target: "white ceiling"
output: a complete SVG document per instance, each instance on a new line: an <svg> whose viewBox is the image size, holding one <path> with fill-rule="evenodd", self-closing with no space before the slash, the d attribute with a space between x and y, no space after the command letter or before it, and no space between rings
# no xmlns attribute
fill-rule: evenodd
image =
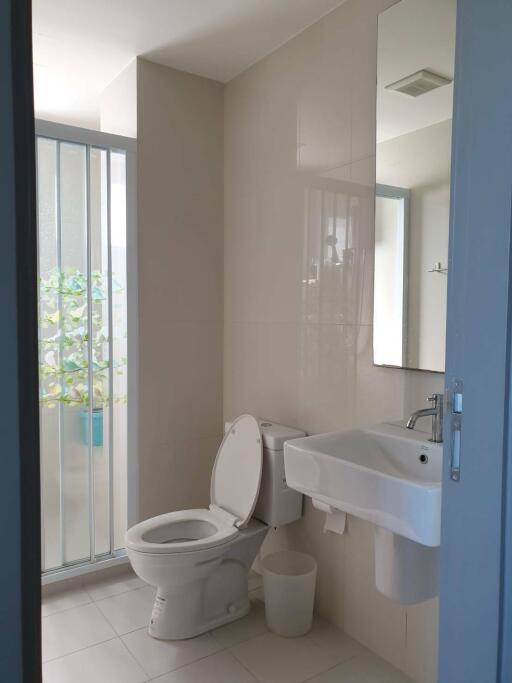
<svg viewBox="0 0 512 683"><path fill-rule="evenodd" d="M35 107L37 117L92 127L98 123L98 96L110 81L136 56L143 56L153 61L213 79L226 82L340 5L343 0L33 0Z"/></svg>
<svg viewBox="0 0 512 683"><path fill-rule="evenodd" d="M385 90L385 86L422 69L429 69L453 80L456 24L456 0L402 0L381 14L379 20L377 114L377 141L381 142L445 120L452 117L453 97L453 85L447 85L417 98L412 98L397 92Z"/></svg>

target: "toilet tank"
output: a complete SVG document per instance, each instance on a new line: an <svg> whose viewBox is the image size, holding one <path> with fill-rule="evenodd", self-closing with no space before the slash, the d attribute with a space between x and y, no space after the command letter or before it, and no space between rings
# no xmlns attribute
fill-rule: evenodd
<svg viewBox="0 0 512 683"><path fill-rule="evenodd" d="M252 516L270 526L277 527L298 520L302 515L303 495L287 486L285 477L284 458L284 443L288 440L305 436L305 432L265 419L258 419L263 439L263 465L261 485L257 505ZM227 422L224 427L226 431L230 428L231 423Z"/></svg>

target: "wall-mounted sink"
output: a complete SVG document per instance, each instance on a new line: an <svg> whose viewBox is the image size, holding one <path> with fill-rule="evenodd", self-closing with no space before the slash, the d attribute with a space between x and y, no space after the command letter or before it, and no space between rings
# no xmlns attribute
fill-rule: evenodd
<svg viewBox="0 0 512 683"><path fill-rule="evenodd" d="M382 592L402 602L416 602L432 596L437 590L437 548L440 544L442 445L429 442L427 434L409 430L398 424L387 423L364 428L318 435L294 440L285 445L285 471L288 485L321 503L376 524L376 563L377 585ZM417 575L411 585L411 572Z"/></svg>

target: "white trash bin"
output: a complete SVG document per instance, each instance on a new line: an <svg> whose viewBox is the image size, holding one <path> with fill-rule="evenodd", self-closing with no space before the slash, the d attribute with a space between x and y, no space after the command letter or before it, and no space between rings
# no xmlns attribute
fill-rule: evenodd
<svg viewBox="0 0 512 683"><path fill-rule="evenodd" d="M261 562L263 578L266 621L269 629L280 636L293 637L304 635L311 629L313 613L317 566L316 559L306 554L293 551L282 551L266 555Z"/></svg>

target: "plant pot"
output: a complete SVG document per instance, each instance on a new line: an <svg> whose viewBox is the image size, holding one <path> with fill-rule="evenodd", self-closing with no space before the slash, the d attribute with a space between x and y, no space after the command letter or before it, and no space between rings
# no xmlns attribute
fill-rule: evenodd
<svg viewBox="0 0 512 683"><path fill-rule="evenodd" d="M97 408L92 410L92 428L93 446L98 447L103 445L103 408ZM85 445L89 445L89 436L90 432L89 421L89 410L81 410L80 415L82 430L82 440Z"/></svg>

